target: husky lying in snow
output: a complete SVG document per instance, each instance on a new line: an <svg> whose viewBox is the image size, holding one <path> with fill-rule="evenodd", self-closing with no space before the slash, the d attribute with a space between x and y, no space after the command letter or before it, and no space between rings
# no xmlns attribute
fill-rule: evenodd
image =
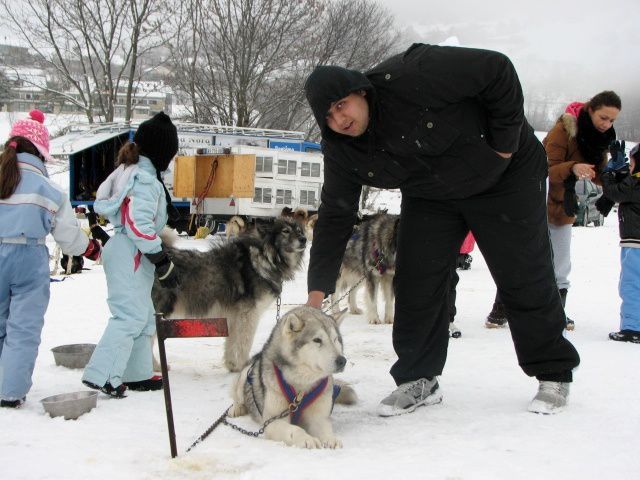
<svg viewBox="0 0 640 480"><path fill-rule="evenodd" d="M166 318L184 318L227 317L229 334L225 343L224 364L231 371L239 371L248 360L257 325L261 316L280 294L284 281L293 279L296 272L301 266L307 239L300 225L294 220L279 218L272 223L259 224L254 231L241 234L227 243L207 251L187 250L167 247L182 284L177 289L164 289L156 279L151 293L156 312L162 312ZM163 234L163 241L169 240Z"/></svg>
<svg viewBox="0 0 640 480"><path fill-rule="evenodd" d="M334 435L330 417L334 401L344 404L353 404L358 399L352 387L334 382L332 374L342 371L346 365L339 325L346 311L335 319L312 307L298 307L289 312L277 323L263 348L242 371L232 389L233 405L229 411L229 416L236 417L249 413L256 422L262 424L286 411L296 395L304 395L296 411L282 418L274 420L265 427L266 438L302 448L340 448L343 444Z"/></svg>

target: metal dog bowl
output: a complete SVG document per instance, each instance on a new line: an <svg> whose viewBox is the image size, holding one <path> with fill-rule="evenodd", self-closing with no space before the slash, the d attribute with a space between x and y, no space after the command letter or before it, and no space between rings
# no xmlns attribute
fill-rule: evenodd
<svg viewBox="0 0 640 480"><path fill-rule="evenodd" d="M88 412L96 406L98 393L97 391L81 391L77 392L61 394L48 397L41 400L44 409L51 417L64 416L64 420L76 419L83 414Z"/></svg>
<svg viewBox="0 0 640 480"><path fill-rule="evenodd" d="M69 368L84 368L88 362L96 346L95 344L72 344L68 345L64 345L52 348L51 350L53 353L56 365L63 366Z"/></svg>

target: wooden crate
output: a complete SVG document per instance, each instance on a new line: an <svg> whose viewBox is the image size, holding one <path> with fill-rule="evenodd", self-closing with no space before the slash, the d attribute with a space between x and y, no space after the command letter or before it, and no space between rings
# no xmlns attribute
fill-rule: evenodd
<svg viewBox="0 0 640 480"><path fill-rule="evenodd" d="M239 198L253 198L254 194L255 162L255 154L226 154L217 155L178 156L175 161L173 190L176 197L199 198L205 190L212 168L212 163L217 160L217 164L214 180L204 198L226 198L231 196Z"/></svg>

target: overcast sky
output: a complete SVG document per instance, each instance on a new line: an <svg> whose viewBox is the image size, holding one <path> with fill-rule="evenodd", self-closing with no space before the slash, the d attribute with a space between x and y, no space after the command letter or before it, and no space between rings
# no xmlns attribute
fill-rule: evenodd
<svg viewBox="0 0 640 480"><path fill-rule="evenodd" d="M535 85L557 85L562 90L574 90L581 95L592 95L604 89L617 89L624 99L624 94L640 96L640 0L437 0L378 0L393 13L399 25L406 27L407 31L432 43L438 43L451 34L457 36L461 45L495 49L508 54L516 66L524 83L531 88Z"/></svg>

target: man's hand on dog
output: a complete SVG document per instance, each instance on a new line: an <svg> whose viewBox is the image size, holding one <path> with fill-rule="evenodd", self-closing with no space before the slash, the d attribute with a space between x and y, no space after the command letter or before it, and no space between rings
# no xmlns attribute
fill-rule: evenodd
<svg viewBox="0 0 640 480"><path fill-rule="evenodd" d="M308 299L306 305L319 309L320 309L325 296L325 293L321 291L308 291Z"/></svg>

